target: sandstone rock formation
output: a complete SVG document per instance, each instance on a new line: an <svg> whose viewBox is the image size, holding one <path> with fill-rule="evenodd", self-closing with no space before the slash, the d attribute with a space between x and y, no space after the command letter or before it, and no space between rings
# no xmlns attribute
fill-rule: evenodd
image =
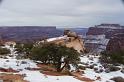
<svg viewBox="0 0 124 82"><path fill-rule="evenodd" d="M119 33L121 34L115 34L114 37L111 38L107 46L107 51L112 52L120 51L124 51L124 33Z"/></svg>
<svg viewBox="0 0 124 82"><path fill-rule="evenodd" d="M112 37L113 37L114 34L120 33L124 33L124 27L117 24L100 24L102 25L97 25L94 27L90 27L87 33L87 35L106 35L107 40L108 39Z"/></svg>
<svg viewBox="0 0 124 82"><path fill-rule="evenodd" d="M43 41L41 41L38 43L42 42L41 43L45 41L49 43L53 43L67 46L67 47L71 48L71 47L78 51L79 53L83 53L85 50L83 40L74 32L72 32L68 30L67 32L67 29L64 33L64 36L52 38L47 39Z"/></svg>
<svg viewBox="0 0 124 82"><path fill-rule="evenodd" d="M112 51L116 50L115 47L116 49L116 45L118 50L119 50L121 46L121 50L123 46L124 41L123 43L123 38L119 36L123 36L124 38L124 35L117 35L120 34L124 33L124 26L122 26L118 24L100 24L102 25L97 25L93 27L90 27L87 33L87 35L85 39L85 45L87 50L92 52L92 51L96 52L97 51L101 51L99 52L111 49ZM115 36L116 34L116 38ZM109 41L109 45L108 43ZM106 47L107 45L107 48Z"/></svg>

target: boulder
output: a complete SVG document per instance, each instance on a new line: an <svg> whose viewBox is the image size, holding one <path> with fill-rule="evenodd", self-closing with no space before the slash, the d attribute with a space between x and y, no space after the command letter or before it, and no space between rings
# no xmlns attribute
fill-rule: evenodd
<svg viewBox="0 0 124 82"><path fill-rule="evenodd" d="M123 69L122 67L121 72L124 73L124 68Z"/></svg>
<svg viewBox="0 0 124 82"><path fill-rule="evenodd" d="M110 71L116 71L120 70L120 68L115 66L111 66L109 67Z"/></svg>
<svg viewBox="0 0 124 82"><path fill-rule="evenodd" d="M94 68L94 65L90 65L89 68L92 69Z"/></svg>
<svg viewBox="0 0 124 82"><path fill-rule="evenodd" d="M97 64L92 64L95 66L97 66Z"/></svg>
<svg viewBox="0 0 124 82"><path fill-rule="evenodd" d="M113 64L116 66L120 66L120 64L118 63Z"/></svg>
<svg viewBox="0 0 124 82"><path fill-rule="evenodd" d="M102 68L99 70L100 73L104 71Z"/></svg>
<svg viewBox="0 0 124 82"><path fill-rule="evenodd" d="M104 71L102 68L98 69L99 68L94 68L94 70L96 73L100 73Z"/></svg>
<svg viewBox="0 0 124 82"><path fill-rule="evenodd" d="M27 64L27 62L26 61L22 61L21 64Z"/></svg>
<svg viewBox="0 0 124 82"><path fill-rule="evenodd" d="M112 65L113 66L108 66L105 70L106 74L107 73L120 70L122 68L117 67Z"/></svg>
<svg viewBox="0 0 124 82"><path fill-rule="evenodd" d="M98 69L99 68L94 68L94 71L97 71Z"/></svg>
<svg viewBox="0 0 124 82"><path fill-rule="evenodd" d="M107 67L105 70L106 73L109 73L110 71L109 67L108 69Z"/></svg>
<svg viewBox="0 0 124 82"><path fill-rule="evenodd" d="M110 80L112 80L116 82L124 82L124 78L120 77L115 77Z"/></svg>
<svg viewBox="0 0 124 82"><path fill-rule="evenodd" d="M93 57L91 57L88 59L93 61Z"/></svg>
<svg viewBox="0 0 124 82"><path fill-rule="evenodd" d="M84 66L78 66L78 69L85 70L87 68Z"/></svg>
<svg viewBox="0 0 124 82"><path fill-rule="evenodd" d="M6 60L6 62L9 62L9 60Z"/></svg>

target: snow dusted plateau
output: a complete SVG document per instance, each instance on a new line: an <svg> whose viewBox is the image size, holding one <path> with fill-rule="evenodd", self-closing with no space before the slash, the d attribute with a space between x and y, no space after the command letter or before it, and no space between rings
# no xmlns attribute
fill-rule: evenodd
<svg viewBox="0 0 124 82"><path fill-rule="evenodd" d="M88 82L86 81L82 81L77 79L73 76L53 76L42 74L40 71L36 70L28 70L25 68L39 68L34 61L27 59L16 59L16 56L18 56L18 54L16 54L16 52L14 48L15 47L11 47L7 45L5 45L5 47L11 50L11 54L9 54L13 56L12 57L8 56L7 55L5 60L5 58L0 58L0 68L4 68L6 69L11 68L20 72L16 73L12 73L15 74L25 75L24 80L31 82ZM104 72L98 73L97 73L93 70L95 69L85 68L87 69L83 70L85 72L81 74L82 76L80 77L84 77L89 78L95 80L91 82L115 82L109 79L111 79L111 78L120 76L124 78L124 74L122 72L118 71L107 73L103 71ZM99 60L99 56L93 56L89 54L88 53L88 57L87 55L83 56L80 57L81 61L81 64L78 65L82 66L86 63L90 65L96 64L96 68L98 68L98 70L102 68L104 70L104 67L100 64ZM72 66L71 65L71 70L75 70L76 69ZM5 72L0 72L1 74ZM22 63L22 62L26 62L27 63ZM100 77L100 79L97 78Z"/></svg>

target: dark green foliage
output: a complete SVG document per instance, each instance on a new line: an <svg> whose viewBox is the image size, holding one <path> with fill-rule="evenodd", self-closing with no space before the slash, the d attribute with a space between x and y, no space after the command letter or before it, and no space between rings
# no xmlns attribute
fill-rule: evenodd
<svg viewBox="0 0 124 82"><path fill-rule="evenodd" d="M17 43L15 46L15 48L18 54L19 53L23 53L23 44Z"/></svg>
<svg viewBox="0 0 124 82"><path fill-rule="evenodd" d="M119 63L124 64L124 51L118 51L109 53L111 52L108 52L104 51L103 53L102 51L102 55L101 59L103 62L110 63Z"/></svg>
<svg viewBox="0 0 124 82"><path fill-rule="evenodd" d="M31 50L33 47L33 43L26 43L23 45L23 49L26 54L30 54Z"/></svg>
<svg viewBox="0 0 124 82"><path fill-rule="evenodd" d="M10 50L5 48L0 48L0 55L3 55L10 54Z"/></svg>
<svg viewBox="0 0 124 82"><path fill-rule="evenodd" d="M112 71L116 71L120 70L120 68L115 66L109 66L109 70Z"/></svg>
<svg viewBox="0 0 124 82"><path fill-rule="evenodd" d="M79 53L75 50L72 48L68 48L65 46L55 44L51 44L47 43L49 44L43 44L43 45L38 47L34 47L32 50L31 55L30 57L34 60L39 60L43 62L43 63L47 63L52 64L54 65L58 72L61 72L64 68L69 66L69 64L75 65L76 67L76 65L79 61L80 60L79 57Z"/></svg>
<svg viewBox="0 0 124 82"><path fill-rule="evenodd" d="M27 43L23 44L19 43L18 44L17 43L15 47L17 52L17 53L21 53L30 54L31 50L33 47L33 43Z"/></svg>

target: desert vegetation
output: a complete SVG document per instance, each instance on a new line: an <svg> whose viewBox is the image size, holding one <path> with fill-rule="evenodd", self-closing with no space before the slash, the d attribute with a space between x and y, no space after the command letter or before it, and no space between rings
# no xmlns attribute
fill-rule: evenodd
<svg viewBox="0 0 124 82"><path fill-rule="evenodd" d="M3 55L10 54L10 50L6 48L0 48L0 55Z"/></svg>
<svg viewBox="0 0 124 82"><path fill-rule="evenodd" d="M73 66L77 66L78 62L79 64L80 59L79 57L80 55L75 49L66 47L66 46L61 45L52 43L43 44L39 46L33 46L33 44L29 43L25 44L18 44L15 46L16 48L17 53L25 53L27 54L27 58L29 58L36 61L40 61L44 64L52 64L55 68L58 71L56 72L60 72L65 68L69 69L71 67L68 65L72 64Z"/></svg>
<svg viewBox="0 0 124 82"><path fill-rule="evenodd" d="M100 54L102 54L101 57L101 61L104 62L113 64L116 63L124 64L124 51L120 50L120 51L113 52L109 52L105 51Z"/></svg>

